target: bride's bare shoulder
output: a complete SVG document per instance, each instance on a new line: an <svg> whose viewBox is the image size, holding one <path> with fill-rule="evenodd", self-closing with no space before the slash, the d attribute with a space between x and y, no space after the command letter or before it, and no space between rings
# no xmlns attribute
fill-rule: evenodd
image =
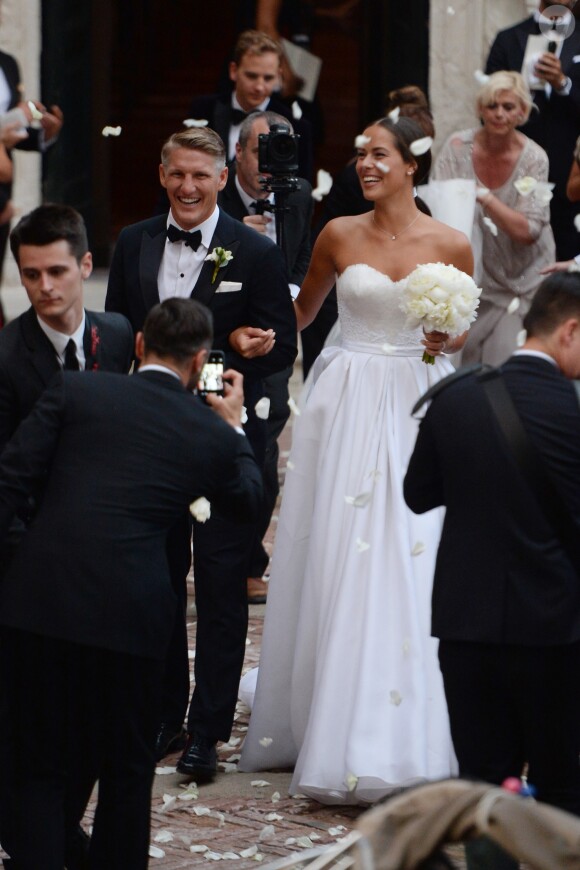
<svg viewBox="0 0 580 870"><path fill-rule="evenodd" d="M464 233L432 218L425 228L430 236L430 240L440 253L439 259L444 262L452 264L471 274L473 270L473 252L468 238Z"/></svg>

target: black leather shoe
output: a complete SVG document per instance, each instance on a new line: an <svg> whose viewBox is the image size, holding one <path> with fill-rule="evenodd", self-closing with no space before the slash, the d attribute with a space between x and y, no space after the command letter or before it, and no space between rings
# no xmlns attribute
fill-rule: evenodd
<svg viewBox="0 0 580 870"><path fill-rule="evenodd" d="M212 781L217 771L217 755L215 744L204 735L195 732L189 736L187 745L177 764L177 771L194 778L197 783Z"/></svg>
<svg viewBox="0 0 580 870"><path fill-rule="evenodd" d="M155 748L155 758L156 762L160 761L167 755L173 752L181 751L185 747L187 740L187 734L183 728L176 730L175 726L162 723L157 734Z"/></svg>

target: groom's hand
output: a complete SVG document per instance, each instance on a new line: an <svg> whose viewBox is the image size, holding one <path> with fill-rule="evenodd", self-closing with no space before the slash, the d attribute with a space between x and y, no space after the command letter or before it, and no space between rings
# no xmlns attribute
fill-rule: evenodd
<svg viewBox="0 0 580 870"><path fill-rule="evenodd" d="M206 396L206 402L225 422L235 428L241 428L241 423L242 411L244 398L243 389L243 375L233 369L229 369L223 373L224 397L209 393Z"/></svg>
<svg viewBox="0 0 580 870"><path fill-rule="evenodd" d="M272 329L266 330L247 326L243 326L233 331L229 336L229 343L232 349L247 359L265 355L271 351L275 343L275 333Z"/></svg>

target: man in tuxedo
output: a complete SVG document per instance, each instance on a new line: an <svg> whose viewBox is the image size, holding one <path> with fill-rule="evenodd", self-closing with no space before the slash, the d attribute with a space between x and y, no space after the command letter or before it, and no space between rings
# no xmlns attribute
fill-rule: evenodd
<svg viewBox="0 0 580 870"><path fill-rule="evenodd" d="M217 133L206 127L176 133L163 145L160 178L170 201L170 215L152 218L124 229L119 236L110 271L105 309L124 313L138 331L148 309L159 300L175 296L190 296L209 305L214 318L214 348L224 352L227 364L244 374L244 393L248 419L244 427L259 466L263 465L267 431L266 422L256 416L255 405L263 395L263 378L292 364L296 354L296 324L282 253L270 240L229 216L217 206L217 193L225 187L228 175L223 144ZM194 572L197 615L195 689L190 705L187 729L190 736L178 769L200 780L212 778L217 768L216 742L229 740L244 656L247 627L247 579L256 523L236 524L215 510L206 524L194 523ZM174 589L183 602L167 662L166 689L158 745L159 758L183 744L181 731L189 696L189 674L185 620L186 588L185 581L191 558L190 527L176 529L167 544Z"/></svg>
<svg viewBox="0 0 580 870"><path fill-rule="evenodd" d="M501 784L506 777L519 777L526 762L539 799L580 816L580 692L580 431L580 406L570 379L580 376L580 276L558 273L544 280L524 321L528 341L499 370L533 450L532 474L547 473L568 516L572 535L553 520L520 467L495 418L481 380L472 374L444 382L422 421L404 484L406 503L418 514L444 504L446 515L436 563L432 607L432 634L440 639L439 656L460 776ZM512 860L496 855L491 864L476 864L475 855L471 867L517 868Z"/></svg>
<svg viewBox="0 0 580 870"><path fill-rule="evenodd" d="M544 89L532 91L534 102L538 110L532 112L528 121L521 129L547 151L550 164L549 180L555 183L554 194L551 204L551 223L556 243L558 260L571 259L577 251L578 235L574 225L574 217L580 213L580 204L571 203L566 197L566 187L576 141L580 133L580 28L576 27L558 47L555 53L544 52L532 72L545 83ZM489 53L486 68L488 74L501 70L521 71L529 35L540 34L540 14L555 4L548 0L540 0L539 8L531 17L498 33ZM571 11L577 0L559 0L557 7L569 7L570 27L575 24ZM529 81L529 69L522 72Z"/></svg>
<svg viewBox="0 0 580 870"><path fill-rule="evenodd" d="M24 870L63 870L67 830L81 819L94 783L99 781L99 795L89 853L89 866L95 870L145 870L148 864L150 795L155 765L154 753L166 651L175 620L176 598L171 587L165 551L166 533L192 502L206 497L214 509L233 519L256 517L261 495L261 476L240 424L243 396L242 375L228 370L225 398L210 397L208 408L191 391L211 347L212 325L208 308L192 300L170 299L152 309L136 342L141 369L131 378L105 372L97 377L65 372L60 382L48 388L0 458L0 537L4 536L15 511L33 491L33 485L47 474L41 506L0 588L0 634L3 690L8 700L8 713L0 718L3 728L11 727L20 777L15 803L16 824L9 851Z"/></svg>
<svg viewBox="0 0 580 870"><path fill-rule="evenodd" d="M294 129L285 118L272 112L253 112L242 122L236 149L235 164L230 167L226 187L218 194L218 203L225 212L276 242L275 218L271 210L274 205L274 195L263 188L259 180L267 176L259 171L258 148L260 134L268 134L272 124L285 124L292 134ZM278 474L278 439L290 415L288 383L292 373L292 365L264 379L265 395L270 401L267 425L267 438L263 476L265 497L248 582L248 603L266 603L267 584L262 577L270 559L261 542L268 528L279 491ZM310 183L304 179L299 179L299 189L288 194L286 201L287 210L283 214L284 226L282 247L288 269L291 295L295 299L308 269L311 254L310 231L313 203Z"/></svg>
<svg viewBox="0 0 580 870"><path fill-rule="evenodd" d="M266 34L255 30L246 30L238 38L229 67L229 74L233 87L232 93L197 96L193 99L190 109L190 117L196 119L206 119L210 127L216 131L225 143L228 162L235 158L235 148L242 122L250 112L270 110L290 120L292 116L291 109L273 93L279 82L282 53L279 43ZM312 181L313 168L312 135L310 125L306 120L294 120L296 132L300 135L299 146L299 171L302 176Z"/></svg>

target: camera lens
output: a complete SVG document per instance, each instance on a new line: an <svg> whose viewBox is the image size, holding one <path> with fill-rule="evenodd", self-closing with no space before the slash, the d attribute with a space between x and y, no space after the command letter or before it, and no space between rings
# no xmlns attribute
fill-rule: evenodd
<svg viewBox="0 0 580 870"><path fill-rule="evenodd" d="M271 144L271 157L281 162L285 162L294 158L295 151L294 140L290 135L280 134L273 138Z"/></svg>

